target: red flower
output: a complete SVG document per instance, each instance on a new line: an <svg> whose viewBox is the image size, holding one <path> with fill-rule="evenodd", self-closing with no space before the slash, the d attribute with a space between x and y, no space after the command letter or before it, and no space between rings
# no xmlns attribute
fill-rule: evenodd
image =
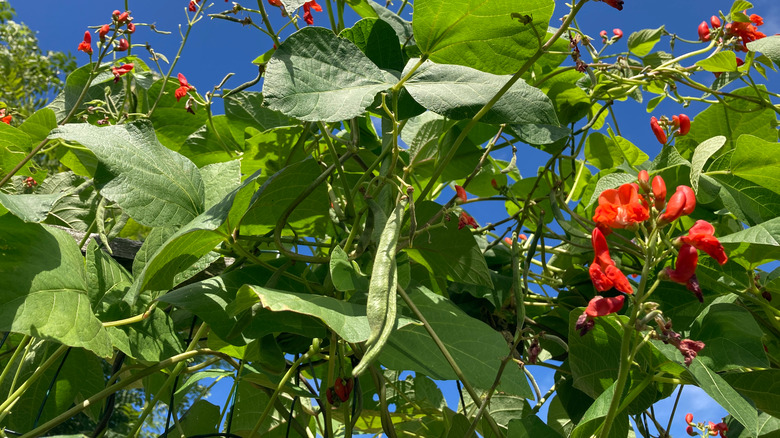
<svg viewBox="0 0 780 438"><path fill-rule="evenodd" d="M710 30L706 22L707 21L702 21L698 27L698 33L700 41L706 42L710 40Z"/></svg>
<svg viewBox="0 0 780 438"><path fill-rule="evenodd" d="M687 236L682 236L680 240L685 243L705 252L717 261L721 266L727 262L728 258L722 245L714 235L714 227L708 222L699 219L690 230Z"/></svg>
<svg viewBox="0 0 780 438"><path fill-rule="evenodd" d="M122 65L118 67L112 67L112 73L113 73L115 77L114 81L115 83L119 81L121 76L129 72L134 68L134 64L130 63L127 63Z"/></svg>
<svg viewBox="0 0 780 438"><path fill-rule="evenodd" d="M666 144L667 140L666 134L659 124L657 118L653 116L650 121L652 131L657 139L661 144Z"/></svg>
<svg viewBox="0 0 780 438"><path fill-rule="evenodd" d="M703 302L703 296L695 272L698 261L698 252L692 245L684 244L679 251L675 267L675 269L667 268L662 273L662 277L684 285L695 295L700 302Z"/></svg>
<svg viewBox="0 0 780 438"><path fill-rule="evenodd" d="M605 43L607 39L607 32L606 30L602 30L600 33L600 35L604 41Z"/></svg>
<svg viewBox="0 0 780 438"><path fill-rule="evenodd" d="M666 197L667 191L664 180L660 175L656 175L653 179L652 184L652 190L654 201L655 208L659 211L663 209L666 203Z"/></svg>
<svg viewBox="0 0 780 438"><path fill-rule="evenodd" d="M118 52L126 51L129 47L129 42L125 39L123 38L119 40L118 44L115 48L114 50Z"/></svg>
<svg viewBox="0 0 780 438"><path fill-rule="evenodd" d="M130 20L131 18L129 17L130 11L128 11L121 13L117 18L117 22L121 24Z"/></svg>
<svg viewBox="0 0 780 438"><path fill-rule="evenodd" d="M105 41L105 37L108 33L110 30L110 25L108 24L104 24L106 25L101 26L99 30L98 29L98 34L100 41Z"/></svg>
<svg viewBox="0 0 780 438"><path fill-rule="evenodd" d="M92 55L93 51L91 47L91 36L89 31L86 31L84 35L84 39L83 40L78 46L77 51L82 51L88 54L88 55Z"/></svg>
<svg viewBox="0 0 780 438"><path fill-rule="evenodd" d="M695 195L692 189L687 186L678 186L675 192L671 197L666 207L666 211L659 216L659 224L662 225L673 222L675 220L684 215L688 215L694 211L696 203Z"/></svg>
<svg viewBox="0 0 780 438"><path fill-rule="evenodd" d="M683 136L687 134L690 130L690 120L688 116L684 114L680 114L678 117L678 124L675 126L679 126L679 130L677 131L678 135Z"/></svg>
<svg viewBox="0 0 780 438"><path fill-rule="evenodd" d="M127 24L127 33L131 34L135 32L135 24L131 22Z"/></svg>
<svg viewBox="0 0 780 438"><path fill-rule="evenodd" d="M760 26L764 24L763 18L760 16L756 14L751 14L749 17L750 21L756 26Z"/></svg>
<svg viewBox="0 0 780 438"><path fill-rule="evenodd" d="M641 170L638 174L638 181L641 188L642 186L643 190L646 190L645 187L648 187L649 179L649 173L645 170Z"/></svg>
<svg viewBox="0 0 780 438"><path fill-rule="evenodd" d="M622 11L624 2L623 0L603 0L604 2L613 7L617 9Z"/></svg>
<svg viewBox="0 0 780 438"><path fill-rule="evenodd" d="M763 18L753 13L751 16L751 22L738 22L728 23L726 26L726 31L727 35L736 36L740 39L743 51L748 51L746 45L747 43L767 37L764 33L758 31L756 26L763 24Z"/></svg>
<svg viewBox="0 0 780 438"><path fill-rule="evenodd" d="M721 22L718 16L713 15L712 17L711 15L710 24L711 24L713 28L718 28L721 26Z"/></svg>
<svg viewBox="0 0 780 438"><path fill-rule="evenodd" d="M621 29L617 28L615 28L614 30L613 28L613 33L614 37L616 40L622 38L623 36L623 32Z"/></svg>
<svg viewBox="0 0 780 438"><path fill-rule="evenodd" d="M647 204L639 195L636 185L632 184L625 184L616 189L609 189L602 192L598 199L599 205L596 209L592 220L600 227L609 228L626 228L649 218L649 209Z"/></svg>
<svg viewBox="0 0 780 438"><path fill-rule="evenodd" d="M698 435L697 432L694 431L691 425L690 425L686 427L686 433L690 436L696 436Z"/></svg>
<svg viewBox="0 0 780 438"><path fill-rule="evenodd" d="M197 4L195 0L191 0L188 6L188 10L192 12L198 11L197 10Z"/></svg>
<svg viewBox="0 0 780 438"><path fill-rule="evenodd" d="M186 78L183 74L179 73L177 76L180 84L180 87L175 90L174 94L177 100L177 102L183 97L187 94L190 89L194 89L194 87L189 84Z"/></svg>
<svg viewBox="0 0 780 438"><path fill-rule="evenodd" d="M470 226L474 228L478 228L479 226L475 219L468 214L464 211L461 211L459 218L458 229L460 230L466 226Z"/></svg>
<svg viewBox="0 0 780 438"><path fill-rule="evenodd" d="M456 185L455 184L455 189L457 198L462 202L466 202L467 200L467 194L465 190L462 186Z"/></svg>
<svg viewBox="0 0 780 438"><path fill-rule="evenodd" d="M685 417L686 423L691 424L693 423L693 414L691 413L687 413Z"/></svg>
<svg viewBox="0 0 780 438"><path fill-rule="evenodd" d="M709 429L710 429L709 433L711 436L720 435L720 437L724 438L726 437L725 432L729 431L727 424L723 422L717 423L709 422Z"/></svg>
<svg viewBox="0 0 780 438"><path fill-rule="evenodd" d="M686 366L690 366L693 359L697 356L698 352L702 350L705 346L704 342L699 341L695 341L690 339L683 339L678 346L679 351L681 352L684 358L684 362Z"/></svg>
<svg viewBox="0 0 780 438"><path fill-rule="evenodd" d="M6 115L8 116L3 116L0 120L1 121L6 124L10 125L12 120L12 115Z"/></svg>
<svg viewBox="0 0 780 438"><path fill-rule="evenodd" d="M303 6L304 13L303 16L304 20L308 25L312 25L314 21L312 16L311 9L313 9L318 12L321 12L322 10L321 6L316 3L316 0L311 0L304 3Z"/></svg>
<svg viewBox="0 0 780 438"><path fill-rule="evenodd" d="M268 0L268 3L273 6L278 7L283 7L281 0Z"/></svg>
<svg viewBox="0 0 780 438"><path fill-rule="evenodd" d="M625 295L620 295L613 297L609 297L595 296L589 303L585 310L585 314L591 317L605 316L619 311L623 307L625 299Z"/></svg>
<svg viewBox="0 0 780 438"><path fill-rule="evenodd" d="M600 228L595 228L592 233L592 243L595 254L594 259L589 268L589 273L595 288L601 292L615 288L623 293L632 294L633 289L630 283L624 274L616 267L616 263L611 259L606 239Z"/></svg>

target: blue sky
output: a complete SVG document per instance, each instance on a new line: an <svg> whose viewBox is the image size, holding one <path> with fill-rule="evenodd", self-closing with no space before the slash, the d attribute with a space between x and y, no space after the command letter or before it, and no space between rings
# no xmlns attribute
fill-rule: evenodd
<svg viewBox="0 0 780 438"><path fill-rule="evenodd" d="M250 61L271 48L270 39L252 27L206 18L196 25L174 73L183 73L202 94L219 83L228 72L236 73L226 87L231 88L255 77L257 70ZM625 0L624 11L618 11L602 3L591 2L578 18L579 27L595 38L601 29L621 28L626 35L616 48L624 50L629 33L646 28L656 28L662 25L688 39L697 39L696 26L720 10L729 12L731 0L703 0L673 1ZM62 51L74 53L80 66L88 62L88 56L75 50L88 26L96 26L109 22L112 9L124 9L124 1L90 0L18 0L10 2L17 12L17 19L37 31L41 49ZM189 0L129 0L135 24L154 23L159 30L172 32L168 35L155 34L146 26L138 26L132 42L136 44L149 43L155 50L173 60L180 41L179 26L186 26L185 10ZM653 157L661 150L649 128L649 116L643 105L629 101L617 103L623 135ZM682 418L686 412L693 412L697 420L717 420L726 413L697 388L687 387L684 392L672 431L677 437L683 434L685 425ZM753 12L762 15L766 24L760 29L767 34L780 33L780 3L775 0L755 0ZM520 151L524 157L518 164L523 175L533 175L548 156L532 148ZM698 110L694 107L685 109L666 100L651 115L686 113L692 118ZM533 366L543 393L551 385L553 376ZM285 23L276 8L270 8L269 13L276 28ZM215 0L209 13L227 10L233 4ZM215 387L214 394L226 394L230 381L226 378ZM315 24L328 25L327 14L314 12ZM561 17L565 10L564 1L558 1L554 20ZM448 400L455 401L458 395L446 384L445 391ZM656 412L671 411L671 401L661 402ZM148 58L145 50L138 46L133 53L144 59ZM479 221L487 220L487 212L473 212ZM411 20L411 8L407 8L403 17ZM256 3L247 1L247 7L256 7Z"/></svg>

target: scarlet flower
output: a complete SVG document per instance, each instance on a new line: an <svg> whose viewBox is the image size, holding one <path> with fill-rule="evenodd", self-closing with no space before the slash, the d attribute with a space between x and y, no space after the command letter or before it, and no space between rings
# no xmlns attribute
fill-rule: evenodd
<svg viewBox="0 0 780 438"><path fill-rule="evenodd" d="M607 39L607 32L606 30L602 30L600 33L600 35L604 41L605 43Z"/></svg>
<svg viewBox="0 0 780 438"><path fill-rule="evenodd" d="M662 225L673 222L675 220L684 215L688 215L694 211L696 203L695 194L691 188L687 186L678 186L675 192L671 197L666 207L666 211L659 216L659 224Z"/></svg>
<svg viewBox="0 0 780 438"><path fill-rule="evenodd" d="M760 16L756 14L751 14L749 17L750 21L756 26L760 26L764 24L763 18Z"/></svg>
<svg viewBox="0 0 780 438"><path fill-rule="evenodd" d="M656 175L653 179L652 184L652 191L654 199L655 208L659 211L663 209L666 203L666 196L667 192L664 179L660 175Z"/></svg>
<svg viewBox="0 0 780 438"><path fill-rule="evenodd" d="M675 269L667 268L662 273L662 277L684 285L695 295L700 302L703 302L703 296L695 272L698 261L698 253L695 247L689 244L684 244L679 251L675 267Z"/></svg>
<svg viewBox="0 0 780 438"><path fill-rule="evenodd" d="M121 13L121 11L117 10L115 10L112 12L112 16L115 20Z"/></svg>
<svg viewBox="0 0 780 438"><path fill-rule="evenodd" d="M131 18L129 17L130 11L128 11L121 13L117 18L117 22L121 24L130 20Z"/></svg>
<svg viewBox="0 0 780 438"><path fill-rule="evenodd" d="M744 65L744 61L741 58L737 57L736 60L737 67Z"/></svg>
<svg viewBox="0 0 780 438"><path fill-rule="evenodd" d="M657 118L653 116L650 120L651 128L655 136L660 143L665 145L667 141L667 137L665 132L660 126Z"/></svg>
<svg viewBox="0 0 780 438"><path fill-rule="evenodd" d="M475 219L468 214L464 211L461 211L459 218L458 229L460 230L466 226L470 226L474 228L478 228L479 226Z"/></svg>
<svg viewBox="0 0 780 438"><path fill-rule="evenodd" d="M702 21L698 27L698 33L700 41L706 42L710 40L710 30L706 22L707 21Z"/></svg>
<svg viewBox="0 0 780 438"><path fill-rule="evenodd" d="M613 28L613 33L614 37L616 40L622 38L623 36L623 32L621 29L617 28L615 28L614 30Z"/></svg>
<svg viewBox="0 0 780 438"><path fill-rule="evenodd" d="M311 9L313 9L318 12L321 12L322 10L321 6L316 3L316 0L311 0L304 3L303 6L304 13L303 16L304 20L308 25L312 25L314 21L312 16Z"/></svg>
<svg viewBox="0 0 780 438"><path fill-rule="evenodd" d="M188 6L188 10L192 12L195 12L197 9L197 3L194 1L196 0L191 0Z"/></svg>
<svg viewBox="0 0 780 438"><path fill-rule="evenodd" d="M680 238L681 242L685 243L705 252L717 261L721 266L727 262L728 258L722 245L714 235L714 227L708 222L699 219L690 229L688 235Z"/></svg>
<svg viewBox="0 0 780 438"><path fill-rule="evenodd" d="M688 116L684 114L680 114L678 117L678 122L679 130L677 131L678 135L683 136L687 134L690 130L690 120Z"/></svg>
<svg viewBox="0 0 780 438"><path fill-rule="evenodd" d="M633 289L630 283L624 274L616 267L616 263L611 259L606 239L600 228L595 228L592 233L592 243L595 255L594 259L589 268L589 274L596 289L601 292L614 288L626 294L633 294Z"/></svg>
<svg viewBox="0 0 780 438"><path fill-rule="evenodd" d="M37 182L33 177L28 177L24 180L24 184L26 188L31 188L39 184Z"/></svg>
<svg viewBox="0 0 780 438"><path fill-rule="evenodd" d="M617 9L622 11L624 2L623 0L603 0L604 2L613 7Z"/></svg>
<svg viewBox="0 0 780 438"><path fill-rule="evenodd" d="M175 90L174 94L177 100L177 102L183 97L187 94L190 89L194 89L194 87L189 84L186 78L183 74L179 73L177 76L180 84L180 87Z"/></svg>
<svg viewBox="0 0 780 438"><path fill-rule="evenodd" d="M108 24L104 24L106 25L101 26L99 30L98 29L98 34L100 41L105 41L105 37L108 33L110 30L110 25Z"/></svg>
<svg viewBox="0 0 780 438"><path fill-rule="evenodd" d="M112 73L113 73L115 77L114 81L115 83L119 81L121 76L129 72L134 68L134 64L130 63L127 63L122 65L118 67L112 67Z"/></svg>
<svg viewBox="0 0 780 438"><path fill-rule="evenodd" d="M691 413L687 413L685 417L686 423L691 424L693 423L693 414Z"/></svg>
<svg viewBox="0 0 780 438"><path fill-rule="evenodd" d="M458 198L460 202L466 202L467 200L467 194L465 190L462 186L456 185L455 184L455 189L457 197Z"/></svg>
<svg viewBox="0 0 780 438"><path fill-rule="evenodd" d="M753 13L751 16L751 22L734 22L726 25L726 30L728 35L737 36L740 40L743 51L748 51L746 45L747 43L767 37L766 35L758 30L756 26L763 24L763 18Z"/></svg>
<svg viewBox="0 0 780 438"><path fill-rule="evenodd" d="M7 124L10 125L12 120L12 115L6 115L8 116L4 116L1 118L0 119L2 122Z"/></svg>
<svg viewBox="0 0 780 438"><path fill-rule="evenodd" d="M721 26L721 22L718 16L713 15L712 17L711 15L710 24L711 24L713 28L718 28Z"/></svg>
<svg viewBox="0 0 780 438"><path fill-rule="evenodd" d="M609 297L595 296L589 303L585 310L585 314L591 317L605 316L619 311L623 307L625 299L625 295L620 295L613 297Z"/></svg>
<svg viewBox="0 0 780 438"><path fill-rule="evenodd" d="M114 50L118 52L124 51L128 50L129 46L129 42L125 39L123 38L119 40L118 44L115 48Z"/></svg>
<svg viewBox="0 0 780 438"><path fill-rule="evenodd" d="M599 205L596 209L592 220L600 227L607 228L625 228L648 219L649 217L649 208L646 202L639 195L636 185L630 184L625 184L616 189L606 189L598 198Z"/></svg>
<svg viewBox="0 0 780 438"><path fill-rule="evenodd" d="M719 434L721 438L726 438L725 432L729 430L726 423L722 422L715 424L709 421L710 435L714 436Z"/></svg>
<svg viewBox="0 0 780 438"><path fill-rule="evenodd" d="M82 51L88 54L88 55L92 55L93 51L91 45L91 36L89 31L86 31L84 35L84 39L83 40L78 46L77 51Z"/></svg>
<svg viewBox="0 0 780 438"><path fill-rule="evenodd" d="M135 24L131 22L127 24L127 33L132 34L135 32Z"/></svg>
<svg viewBox="0 0 780 438"><path fill-rule="evenodd" d="M269 4L276 7L283 7L281 0L268 0Z"/></svg>

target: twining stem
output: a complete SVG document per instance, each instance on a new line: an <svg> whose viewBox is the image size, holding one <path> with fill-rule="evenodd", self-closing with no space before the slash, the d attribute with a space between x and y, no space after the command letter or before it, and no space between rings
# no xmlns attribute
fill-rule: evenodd
<svg viewBox="0 0 780 438"><path fill-rule="evenodd" d="M32 375L15 390L0 406L0 422L10 411L11 407L18 401L22 394L32 386L42 374L48 370L57 359L61 355L67 351L69 347L62 344L49 358L34 371Z"/></svg>
<svg viewBox="0 0 780 438"><path fill-rule="evenodd" d="M177 363L174 369L163 384L158 390L157 395L153 398L151 402L147 404L139 417L130 433L126 436L131 437L136 437L146 418L152 411L159 400L164 394L168 388L178 376L186 367L186 362L182 361ZM203 323L198 330L193 336L185 352L195 350L200 338L208 331L208 324Z"/></svg>
<svg viewBox="0 0 780 438"><path fill-rule="evenodd" d="M30 342L32 337L28 335L24 335L24 336L20 342L16 347L10 359L0 375L0 387L2 387L2 383L10 371L12 367L11 365L15 362L18 357L25 349ZM13 388L10 386L9 390Z"/></svg>
<svg viewBox="0 0 780 438"><path fill-rule="evenodd" d="M463 384L473 401L477 403L481 398L470 383L446 347L427 320L402 287L400 285L396 288L399 294L415 315L422 323L425 329L439 349L458 378ZM488 413L484 413L485 417L494 433L498 437L503 436L493 418Z"/></svg>

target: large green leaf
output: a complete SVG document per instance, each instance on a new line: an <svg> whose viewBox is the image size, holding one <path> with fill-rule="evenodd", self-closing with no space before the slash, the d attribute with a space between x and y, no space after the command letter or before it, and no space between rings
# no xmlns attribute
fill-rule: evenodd
<svg viewBox="0 0 780 438"><path fill-rule="evenodd" d="M615 391L614 384L606 389L588 408L582 419L573 430L570 436L572 438L586 438L594 436L606 417ZM617 414L607 438L626 438L629 427L628 416L624 414Z"/></svg>
<svg viewBox="0 0 780 438"><path fill-rule="evenodd" d="M109 327L108 331L116 348L131 357L145 361L156 362L180 353L182 349L182 341L177 335L171 317L160 308L156 308L143 320L132 324L113 327Z"/></svg>
<svg viewBox="0 0 780 438"><path fill-rule="evenodd" d="M32 142L36 143L45 139L49 134L51 130L57 127L57 121L55 113L50 108L42 108L34 113L19 126L19 130L25 132L30 138Z"/></svg>
<svg viewBox="0 0 780 438"><path fill-rule="evenodd" d="M637 165L647 160L648 156L627 140L622 137L617 137L611 138L596 132L588 135L585 147L585 156L589 162L600 169L612 169L617 167L626 161L632 165Z"/></svg>
<svg viewBox="0 0 780 438"><path fill-rule="evenodd" d="M555 6L554 0L527 0L520 3L512 0L425 0L415 2L413 20L414 34L421 52L435 62L462 65L497 74L509 74L515 72L541 47ZM518 15L522 17L529 16L533 23L525 24L516 19Z"/></svg>
<svg viewBox="0 0 780 438"><path fill-rule="evenodd" d="M487 389L493 384L496 371L502 358L509 354L509 347L503 336L484 323L469 316L447 299L432 292L422 286L415 286L408 290L410 297L444 344L471 384L480 389ZM457 377L425 329L419 325L409 325L393 332L378 360L389 369L410 370L423 373L435 379L456 379ZM517 367L507 366L498 390L511 394L532 398L532 393L525 376Z"/></svg>
<svg viewBox="0 0 780 438"><path fill-rule="evenodd" d="M35 224L26 224L10 214L0 215L0 246L3 250L3 256L0 260L0 284L4 285L0 290L0 331L11 331L57 341L66 345L86 348L103 357L111 355L111 344L107 333L92 312L85 279L84 259L76 243L67 232Z"/></svg>
<svg viewBox="0 0 780 438"><path fill-rule="evenodd" d="M176 151L191 160L196 166L201 167L215 163L228 161L236 157L241 148L241 144L235 141L228 125L228 121L225 115L212 116L211 123L202 126L190 135L186 139Z"/></svg>
<svg viewBox="0 0 780 438"><path fill-rule="evenodd" d="M508 82L511 77L507 75L501 76L483 72L465 66L437 64L427 60L404 85L414 99L429 110L456 120L471 118L487 103L494 97L498 90ZM527 84L521 78L493 106L480 120L485 123L502 124L538 124L558 126L558 121L553 104L547 96L540 90ZM419 59L410 59L404 71L406 75L410 68L418 63Z"/></svg>
<svg viewBox="0 0 780 438"><path fill-rule="evenodd" d="M711 72L723 72L736 71L737 67L736 56L733 51L724 51L722 52L718 52L707 58L696 62L695 64L704 70Z"/></svg>
<svg viewBox="0 0 780 438"><path fill-rule="evenodd" d="M630 51L637 56L642 57L650 53L655 45L655 44L659 42L664 30L664 25L656 29L644 29L633 33L629 36L627 44Z"/></svg>
<svg viewBox="0 0 780 438"><path fill-rule="evenodd" d="M24 132L7 124L3 123L0 126L0 150L2 153L2 158L0 170L0 175L3 175L17 165L32 148L32 139Z"/></svg>
<svg viewBox="0 0 780 438"><path fill-rule="evenodd" d="M204 187L199 171L191 161L175 152L167 149L158 142L153 127L149 122L140 121L134 123L101 128L86 124L71 124L63 126L53 131L49 138L59 138L80 143L90 149L98 158L103 169L96 176L101 193L104 197L117 203L128 215L141 224L149 226L173 226L186 224L204 211Z"/></svg>
<svg viewBox="0 0 780 438"><path fill-rule="evenodd" d="M752 51L757 51L762 53L773 61L776 65L780 66L780 36L776 35L773 35L754 41L747 44L748 49Z"/></svg>
<svg viewBox="0 0 780 438"><path fill-rule="evenodd" d="M704 342L706 346L699 354L700 361L713 371L722 371L742 367L751 367L764 368L769 366L769 362L764 352L762 340L763 333L760 327L749 311L737 305L726 303L716 303L707 308L697 320L693 326L690 334L691 338Z"/></svg>
<svg viewBox="0 0 780 438"><path fill-rule="evenodd" d="M391 25L384 21L376 18L365 18L355 23L351 28L345 29L338 35L351 41L379 68L393 70L400 72L404 66L403 56L399 39Z"/></svg>
<svg viewBox="0 0 780 438"><path fill-rule="evenodd" d="M295 146L302 135L305 135L301 126L274 128L261 132L252 128L247 129L244 152L241 159L241 169L243 174L251 174L261 169L262 173L257 179L258 184L262 184L273 175L284 168L287 164L302 161L305 157L303 148Z"/></svg>
<svg viewBox="0 0 780 438"><path fill-rule="evenodd" d="M306 121L337 121L354 118L362 114L373 101L377 93L392 86L397 80L391 75L381 70L351 41L337 36L327 28L307 27L291 35L280 45L267 65L263 91L266 103L269 107L286 115Z"/></svg>
<svg viewBox="0 0 780 438"><path fill-rule="evenodd" d="M752 401L758 409L780 419L780 370L776 369L767 369L749 372L729 373L721 375L732 387Z"/></svg>
<svg viewBox="0 0 780 438"><path fill-rule="evenodd" d="M451 281L462 283L493 287L487 265L477 242L467 229L458 229L458 220L456 215L450 213L447 221L443 214L438 220L443 222L441 227L433 228L415 239L411 248L405 250L412 260L423 265L434 275L446 278ZM441 210L441 206L428 200L416 206L416 219L418 224L424 224Z"/></svg>
<svg viewBox="0 0 780 438"><path fill-rule="evenodd" d="M775 218L741 231L718 238L723 245L729 258L746 267L752 267L780 259L780 218Z"/></svg>
<svg viewBox="0 0 780 438"><path fill-rule="evenodd" d="M248 91L241 91L225 97L224 102L225 112L234 141L239 145L243 147L244 141L248 136L245 132L248 127L262 131L280 127L298 126L299 122L280 113L263 106L263 97L260 92Z"/></svg>
<svg viewBox="0 0 780 438"><path fill-rule="evenodd" d="M507 434L507 438L545 437L550 438L559 437L560 435L551 427L546 424L536 415L531 415L524 418L510 421Z"/></svg>
<svg viewBox="0 0 780 438"><path fill-rule="evenodd" d="M718 190L718 194L724 205L742 221L751 226L780 216L780 195L771 190L739 177L728 174L717 174L710 177L704 173L701 178L701 188L708 184L707 178L714 178L713 187Z"/></svg>
<svg viewBox="0 0 780 438"><path fill-rule="evenodd" d="M696 147L691 162L691 169L690 174L691 186L695 192L698 192L699 180L702 171L708 159L714 155L726 142L726 138L723 136L716 136L704 141Z"/></svg>
<svg viewBox="0 0 780 438"><path fill-rule="evenodd" d="M180 87L176 78L169 78L166 83L165 92L160 99L155 110L150 117L160 143L171 150L178 150L189 136L206 124L208 117L206 111L197 111L193 114L185 110L185 102L177 100L175 96L175 90ZM152 99L156 99L162 87L162 79L156 82L150 87L148 95Z"/></svg>
<svg viewBox="0 0 780 438"><path fill-rule="evenodd" d="M733 388L719 375L705 365L697 358L695 358L688 369L698 385L711 397L742 424L745 428L756 436L759 427L756 409L752 406Z"/></svg>
<svg viewBox="0 0 780 438"><path fill-rule="evenodd" d="M0 204L13 214L26 222L37 223L43 222L47 217L54 205L62 196L61 194L26 194L12 195L0 193Z"/></svg>
<svg viewBox="0 0 780 438"><path fill-rule="evenodd" d="M740 136L731 159L731 169L733 174L780 194L780 175L777 171L780 166L780 150L776 141L767 141L752 135L745 134Z"/></svg>

